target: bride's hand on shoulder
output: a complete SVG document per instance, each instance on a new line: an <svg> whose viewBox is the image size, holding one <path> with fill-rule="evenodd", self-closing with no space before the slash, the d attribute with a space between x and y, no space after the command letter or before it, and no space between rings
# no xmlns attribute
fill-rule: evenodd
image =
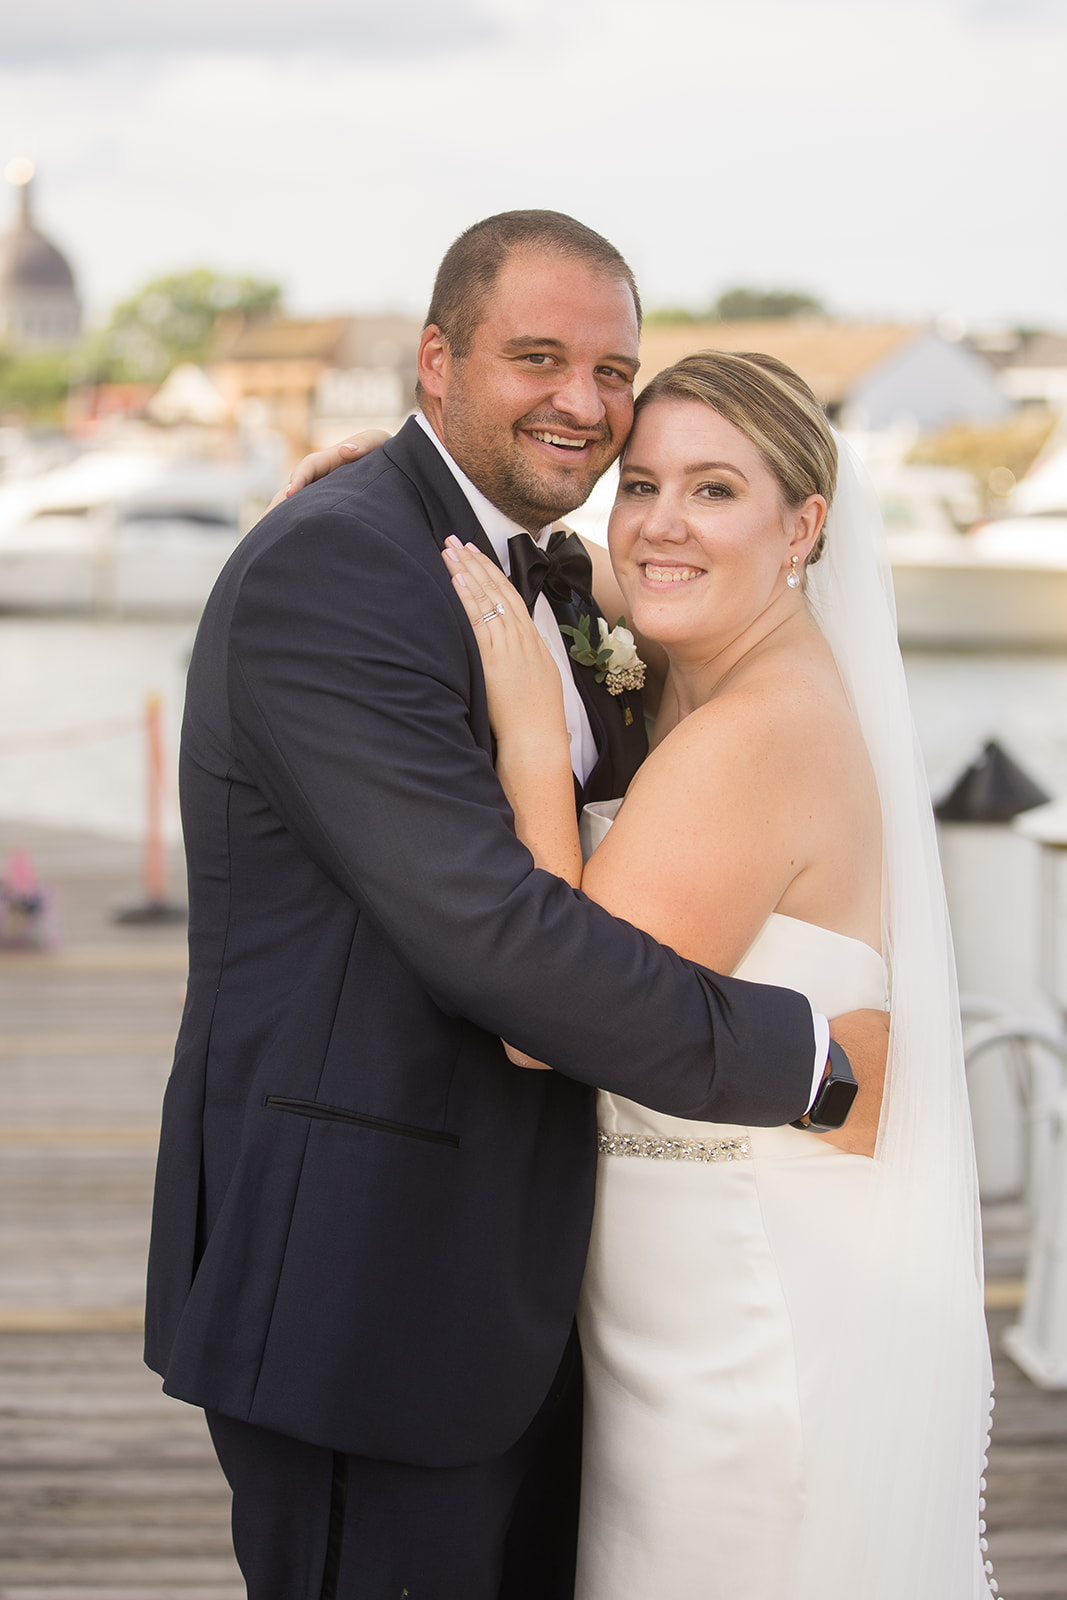
<svg viewBox="0 0 1067 1600"><path fill-rule="evenodd" d="M307 454L298 462L285 486L275 495L267 509L271 510L300 490L337 469L369 454L392 437L386 430L370 428L361 431L329 448Z"/></svg>
<svg viewBox="0 0 1067 1600"><path fill-rule="evenodd" d="M561 676L522 599L500 569L473 545L464 545L450 536L442 552L456 592L469 619L482 660L491 727L496 738L496 774L512 810L516 834L529 850L535 865L576 887L581 881L581 855L575 814L573 779ZM528 1059L517 1064L538 1066Z"/></svg>
<svg viewBox="0 0 1067 1600"><path fill-rule="evenodd" d="M482 660L492 728L499 746L514 740L530 751L542 740L551 748L568 747L560 674L523 601L501 570L473 545L464 545L453 536L448 539L442 552L456 591L471 624Z"/></svg>

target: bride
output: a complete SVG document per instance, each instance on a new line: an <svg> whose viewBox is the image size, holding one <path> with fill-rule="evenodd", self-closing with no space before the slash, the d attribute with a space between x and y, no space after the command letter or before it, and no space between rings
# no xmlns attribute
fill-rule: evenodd
<svg viewBox="0 0 1067 1600"><path fill-rule="evenodd" d="M878 519L852 462L839 449L814 397L797 376L769 357L702 353L658 375L639 398L608 536L613 565L634 630L665 649L669 670L651 752L614 818L586 818L595 850L581 867L568 771L559 672L504 575L472 547L445 550L483 656L502 782L534 861L704 966L802 990L824 1015L888 1003L893 1017L886 1105L874 1160L835 1148L843 1135L692 1124L602 1093L597 1211L579 1318L587 1386L578 1600L656 1600L665 1594L735 1600L971 1600L990 1591L979 1543L979 1480L989 1394L974 1181L949 949L928 800L912 739L889 594L876 564Z"/></svg>
<svg viewBox="0 0 1067 1600"><path fill-rule="evenodd" d="M888 1003L892 1015L889 1074L874 1159L849 1152L850 1134L710 1125L672 1118L602 1092L597 1208L579 1318L587 1390L577 1600L979 1600L997 1589L984 1558L979 1493L992 1383L982 1310L978 1215L951 952L927 790L911 727L880 520L871 492L803 381L771 357L702 352L656 376L638 399L608 537L622 605L638 636L666 652L667 678L650 754L623 800L586 810L582 866L558 671L513 588L480 552L452 541L444 553L482 652L502 782L534 862L704 966L803 991L825 1016Z"/></svg>

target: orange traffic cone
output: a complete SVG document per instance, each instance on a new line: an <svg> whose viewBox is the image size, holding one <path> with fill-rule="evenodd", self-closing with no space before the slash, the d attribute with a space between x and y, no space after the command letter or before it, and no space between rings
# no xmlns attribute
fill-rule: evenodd
<svg viewBox="0 0 1067 1600"><path fill-rule="evenodd" d="M167 899L167 861L163 825L165 784L165 770L161 716L162 704L159 695L150 695L146 701L145 722L147 782L146 793L146 821L143 866L144 899L117 912L114 920L127 924L157 924L184 921L187 915L186 908Z"/></svg>

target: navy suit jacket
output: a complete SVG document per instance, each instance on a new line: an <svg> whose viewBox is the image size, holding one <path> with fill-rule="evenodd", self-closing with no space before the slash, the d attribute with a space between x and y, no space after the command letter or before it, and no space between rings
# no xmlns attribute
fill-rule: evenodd
<svg viewBox="0 0 1067 1600"><path fill-rule="evenodd" d="M331 1449L439 1466L492 1458L515 1442L544 1400L570 1330L587 1247L595 1176L595 1084L680 1116L773 1126L802 1113L811 1087L811 1029L808 1003L788 991L743 983L696 968L532 864L493 772L491 737L478 650L438 551L450 531L488 546L464 497L431 443L412 422L389 445L304 491L266 517L234 554L207 605L191 663L180 761L190 893L190 981L164 1112L149 1272L146 1358L177 1397ZM621 793L640 750L619 742L624 715L605 694L592 719L605 746L595 793ZM527 1072L506 1061L500 1035L558 1070Z"/></svg>

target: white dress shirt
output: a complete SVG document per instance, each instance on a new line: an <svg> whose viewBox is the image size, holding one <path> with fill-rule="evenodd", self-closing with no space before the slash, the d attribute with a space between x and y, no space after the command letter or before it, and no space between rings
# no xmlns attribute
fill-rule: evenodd
<svg viewBox="0 0 1067 1600"><path fill-rule="evenodd" d="M532 618L555 660L562 680L567 728L570 740L572 769L583 784L595 764L597 753L586 710L574 682L567 649L548 600L542 592L535 602ZM479 490L454 461L422 412L416 410L415 421L432 441L464 494L479 524L489 540L505 573L510 576L508 540L516 534L527 532L508 518ZM827 1062L830 1034L829 1023L824 1016L812 1011L815 1046L815 1061L809 1110L817 1094ZM532 536L542 548L546 545L551 529L551 523Z"/></svg>

